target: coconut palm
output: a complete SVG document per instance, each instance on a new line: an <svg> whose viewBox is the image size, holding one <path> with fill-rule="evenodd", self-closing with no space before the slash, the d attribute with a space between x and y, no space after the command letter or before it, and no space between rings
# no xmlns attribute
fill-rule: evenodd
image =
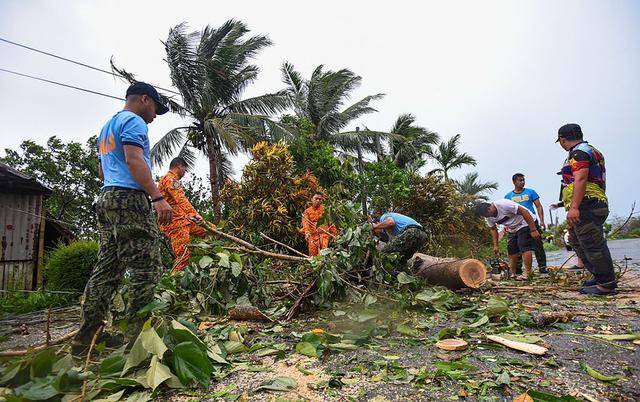
<svg viewBox="0 0 640 402"><path fill-rule="evenodd" d="M388 134L389 142L389 153L391 158L395 165L403 169L416 170L424 165L424 159L432 145L437 144L439 140L439 135L423 127L415 125L415 117L411 114L403 114L399 116Z"/></svg>
<svg viewBox="0 0 640 402"><path fill-rule="evenodd" d="M498 182L479 182L479 176L477 172L472 172L465 175L464 179L460 181L456 181L456 187L459 192L472 196L480 200L488 200L488 197L484 193L490 192L498 188Z"/></svg>
<svg viewBox="0 0 640 402"><path fill-rule="evenodd" d="M292 133L286 128L269 117L290 108L291 102L285 91L242 99L242 95L247 86L257 79L259 68L250 61L261 49L272 44L268 37L259 35L245 38L249 30L243 22L230 20L217 28L207 26L201 31L188 33L185 22L170 29L165 46L171 79L181 96L183 104L172 103L171 108L192 121L189 125L175 128L164 135L151 149L153 162L161 164L177 154L184 157L188 163L193 163L196 156L194 151L198 151L207 156L209 163L209 176L215 215L220 217L220 187L229 169L229 157L244 151L260 140L281 140Z"/></svg>
<svg viewBox="0 0 640 402"><path fill-rule="evenodd" d="M286 92L294 107L294 111L298 117L307 119L316 127L312 138L316 140L323 140L347 150L354 150L360 142L372 136L373 132L367 130L358 132L341 132L349 123L359 117L377 111L370 106L371 102L382 98L384 94L370 95L348 106L344 106L351 96L351 92L361 84L362 78L346 68L337 71L325 70L323 65L319 65L313 72L310 79L304 79L300 73L296 71L292 64L285 62L282 67L282 78L287 87Z"/></svg>
<svg viewBox="0 0 640 402"><path fill-rule="evenodd" d="M457 134L448 140L450 141L440 143L437 148L428 150L427 154L433 159L439 167L431 171L430 174L442 174L445 181L449 181L448 174L450 170L459 168L466 165L476 166L476 161L473 157L466 153L460 153L458 147L461 134Z"/></svg>

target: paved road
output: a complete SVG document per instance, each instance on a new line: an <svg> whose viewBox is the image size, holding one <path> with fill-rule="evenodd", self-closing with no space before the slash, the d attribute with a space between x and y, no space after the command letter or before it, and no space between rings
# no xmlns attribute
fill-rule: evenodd
<svg viewBox="0 0 640 402"><path fill-rule="evenodd" d="M633 259L628 262L636 266L640 266L640 239L628 239L624 240L617 240L609 241L608 245L611 252L612 256L615 261L622 261L625 257ZM561 265L574 252L568 252L564 249L561 250L547 253L547 261L548 265ZM573 265L574 261L569 261L569 266Z"/></svg>

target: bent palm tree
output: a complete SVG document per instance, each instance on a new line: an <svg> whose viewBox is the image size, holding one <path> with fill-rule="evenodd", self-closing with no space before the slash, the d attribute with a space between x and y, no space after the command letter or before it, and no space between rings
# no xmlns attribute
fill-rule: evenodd
<svg viewBox="0 0 640 402"><path fill-rule="evenodd" d="M391 129L388 135L389 139L389 153L391 158L395 165L403 169L413 170L421 167L424 163L424 156L428 155L431 145L437 144L439 140L439 135L423 127L414 125L416 118L411 114L402 114L398 118Z"/></svg>
<svg viewBox="0 0 640 402"><path fill-rule="evenodd" d="M298 117L304 118L311 122L315 128L313 140L323 140L347 150L354 150L358 145L359 141L372 135L370 131L340 133L350 122L365 114L377 111L370 106L371 101L381 99L385 94L378 94L367 96L345 108L345 104L350 97L352 91L361 84L362 78L346 68L337 71L325 70L323 65L319 65L313 72L309 80L304 79L300 73L296 71L292 64L285 62L282 67L282 78L287 87L286 92L288 97L294 106L294 111Z"/></svg>
<svg viewBox="0 0 640 402"><path fill-rule="evenodd" d="M242 94L247 86L257 79L259 68L249 62L264 47L271 45L271 41L265 36L242 37L250 31L244 23L231 19L218 28L206 27L200 32L186 33L186 24L180 24L170 30L165 46L170 74L174 86L179 90L184 105L181 112L193 120L189 126L175 128L163 136L152 148L152 158L155 163L162 163L177 153L191 163L195 160L194 150L202 152L209 160L209 177L215 216L219 219L221 209L220 202L220 188L228 168L228 157L244 151L260 140L279 140L289 135L290 131L269 117L290 108L291 102L284 91L241 100Z"/></svg>
<svg viewBox="0 0 640 402"><path fill-rule="evenodd" d="M458 147L461 134L457 134L448 140L450 141L440 143L437 148L428 150L427 154L439 165L439 168L433 170L429 173L442 173L445 181L449 181L448 173L450 170L459 168L465 165L469 165L476 166L476 159L466 153L460 153Z"/></svg>
<svg viewBox="0 0 640 402"><path fill-rule="evenodd" d="M498 189L498 182L479 182L479 176L477 172L473 172L467 174L462 181L456 181L456 187L459 192L472 196L480 200L488 201L488 197L484 193L493 191Z"/></svg>

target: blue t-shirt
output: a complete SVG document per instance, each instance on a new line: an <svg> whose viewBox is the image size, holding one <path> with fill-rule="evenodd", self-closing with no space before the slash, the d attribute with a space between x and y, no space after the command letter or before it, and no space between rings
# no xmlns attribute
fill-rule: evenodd
<svg viewBox="0 0 640 402"><path fill-rule="evenodd" d="M98 157L102 167L104 178L103 187L110 186L116 186L137 189L142 189L132 176L125 159L123 145L133 145L142 148L144 158L151 172L150 145L148 135L148 128L145 122L141 117L130 111L123 110L114 115L103 127L97 141Z"/></svg>
<svg viewBox="0 0 640 402"><path fill-rule="evenodd" d="M526 208L534 215L537 215L534 206L534 202L540 198L536 191L528 188L524 188L522 192L518 193L512 192L507 193L504 198L511 200L517 203Z"/></svg>
<svg viewBox="0 0 640 402"><path fill-rule="evenodd" d="M407 216L397 213L384 213L380 218L379 222L383 222L385 220L390 217L394 220L395 224L391 231L392 236L396 236L399 234L408 226L412 225L416 225L422 227L418 222L411 218Z"/></svg>

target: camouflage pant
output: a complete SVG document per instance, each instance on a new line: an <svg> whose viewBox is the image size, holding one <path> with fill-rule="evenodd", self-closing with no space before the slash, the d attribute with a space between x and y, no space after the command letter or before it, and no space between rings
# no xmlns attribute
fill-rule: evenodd
<svg viewBox="0 0 640 402"><path fill-rule="evenodd" d="M580 222L577 226L569 228L571 244L578 257L582 260L586 269L592 273L597 283L606 287L616 287L616 278L612 258L603 231L603 225L607 218L609 213L607 205L601 202L590 199L583 199L580 208Z"/></svg>
<svg viewBox="0 0 640 402"><path fill-rule="evenodd" d="M397 253L400 255L400 259L403 263L413 256L413 254L423 248L426 244L428 239L425 231L416 227L412 227L404 230L385 245L381 250L382 253Z"/></svg>
<svg viewBox="0 0 640 402"><path fill-rule="evenodd" d="M102 325L113 296L125 273L129 271L130 279L127 316L129 326L128 337L135 337L145 318L136 315L137 311L153 300L154 290L162 265L160 250L160 232L149 200L144 193L130 190L107 190L100 195L96 205L96 210L100 234L100 248L97 263L92 272L85 288L80 331L76 337L76 341L89 342L98 327Z"/></svg>

